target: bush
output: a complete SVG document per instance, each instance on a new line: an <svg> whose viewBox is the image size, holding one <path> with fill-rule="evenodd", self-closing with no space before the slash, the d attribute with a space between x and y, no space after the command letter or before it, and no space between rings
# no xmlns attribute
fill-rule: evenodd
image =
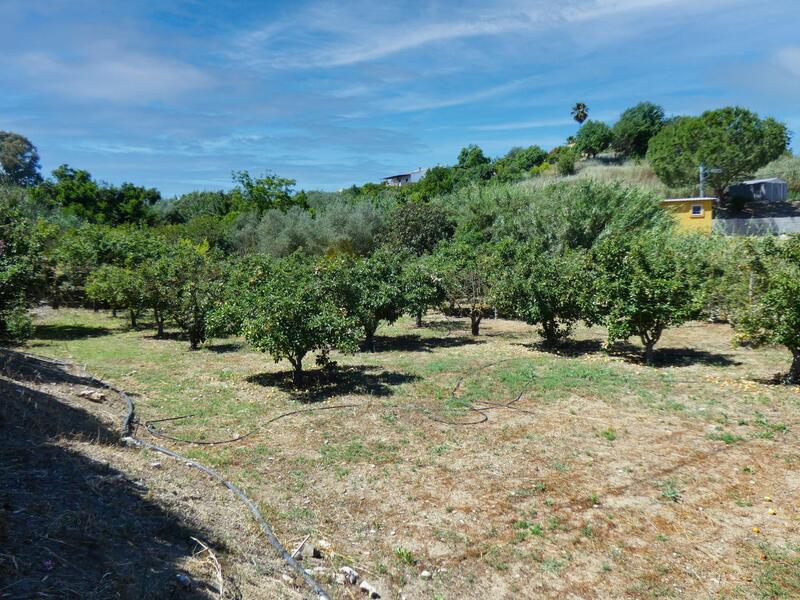
<svg viewBox="0 0 800 600"><path fill-rule="evenodd" d="M564 176L575 174L575 165L576 159L575 154L572 150L560 152L556 165L557 170L559 175Z"/></svg>

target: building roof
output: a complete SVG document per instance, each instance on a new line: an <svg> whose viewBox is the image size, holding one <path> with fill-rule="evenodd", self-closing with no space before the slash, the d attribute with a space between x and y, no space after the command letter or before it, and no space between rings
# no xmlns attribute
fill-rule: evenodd
<svg viewBox="0 0 800 600"><path fill-rule="evenodd" d="M675 198L665 199L660 202L673 202L678 203L683 202L683 203L703 201L708 201L717 202L719 199L712 197L704 197L700 198Z"/></svg>
<svg viewBox="0 0 800 600"><path fill-rule="evenodd" d="M786 181L780 178L776 177L767 178L747 180L741 182L742 184L751 185L759 184L764 183L786 183Z"/></svg>
<svg viewBox="0 0 800 600"><path fill-rule="evenodd" d="M421 167L413 171L406 173L402 173L390 176L384 177L381 179L385 180L398 178L405 177L410 177L414 175L426 172L429 169Z"/></svg>

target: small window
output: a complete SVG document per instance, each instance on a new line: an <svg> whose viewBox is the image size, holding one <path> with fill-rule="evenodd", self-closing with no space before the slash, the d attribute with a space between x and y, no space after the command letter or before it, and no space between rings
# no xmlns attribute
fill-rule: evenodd
<svg viewBox="0 0 800 600"><path fill-rule="evenodd" d="M694 217L699 217L703 216L703 206L698 204L694 205L692 205L691 210L691 216Z"/></svg>

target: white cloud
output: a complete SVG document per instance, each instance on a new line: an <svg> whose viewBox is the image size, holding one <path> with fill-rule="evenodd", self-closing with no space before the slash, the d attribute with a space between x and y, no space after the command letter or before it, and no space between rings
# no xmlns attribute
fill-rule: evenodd
<svg viewBox="0 0 800 600"><path fill-rule="evenodd" d="M775 58L776 64L790 76L800 78L800 47L786 47L777 52Z"/></svg>
<svg viewBox="0 0 800 600"><path fill-rule="evenodd" d="M211 86L211 80L204 72L188 64L156 56L110 48L97 49L89 56L67 60L42 52L26 53L19 57L17 64L27 81L28 85L75 99L138 103L168 100Z"/></svg>

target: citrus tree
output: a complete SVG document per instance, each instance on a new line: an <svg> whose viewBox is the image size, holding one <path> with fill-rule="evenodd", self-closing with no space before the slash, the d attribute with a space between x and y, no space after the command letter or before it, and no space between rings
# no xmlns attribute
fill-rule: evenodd
<svg viewBox="0 0 800 600"><path fill-rule="evenodd" d="M401 261L398 255L389 251L379 251L368 257L360 258L346 256L338 258L323 264L325 288L330 296L345 313L359 323L364 333L363 347L370 352L375 349L375 332L382 321L393 323L402 315L405 307L401 279Z"/></svg>
<svg viewBox="0 0 800 600"><path fill-rule="evenodd" d="M586 314L589 320L601 321L607 326L609 343L635 336L639 337L644 347L644 358L647 363L652 363L654 347L665 330L700 316L703 306L703 257L698 254L693 238L660 231L644 231L636 234L610 236L598 242L591 253L592 273L586 276L592 283L592 314Z"/></svg>
<svg viewBox="0 0 800 600"><path fill-rule="evenodd" d="M137 319L142 310L146 307L145 282L140 272L135 270L113 265L102 265L90 274L86 283L86 294L89 299L106 305L114 310L124 309L128 311L131 327L135 328L137 324Z"/></svg>
<svg viewBox="0 0 800 600"><path fill-rule="evenodd" d="M755 345L774 344L786 347L792 353L792 363L785 381L795 384L800 383L800 238L796 236L783 243L778 243L771 239L748 243L748 253L737 267L740 285L736 304L732 312L732 319L739 342Z"/></svg>
<svg viewBox="0 0 800 600"><path fill-rule="evenodd" d="M361 329L359 323L334 302L324 282L324 274L306 259L295 255L274 262L269 276L242 287L243 295L235 301L239 309L234 308L228 313L228 317L252 346L271 355L275 362L285 359L292 365L294 385L301 385L303 381L303 361L309 352L320 352L319 362L325 362L330 351L336 348L349 353L357 349Z"/></svg>
<svg viewBox="0 0 800 600"><path fill-rule="evenodd" d="M547 347L555 348L569 336L575 323L583 317L586 298L585 274L586 264L583 252L571 250L544 249L538 240L513 246L498 254L495 270L496 278L491 295L493 302L501 313L521 319L529 324L538 326L538 332Z"/></svg>
<svg viewBox="0 0 800 600"><path fill-rule="evenodd" d="M415 318L416 327L422 327L423 317L429 308L437 306L445 300L445 291L443 281L431 256L409 257L404 261L400 275L400 284L403 301L406 311Z"/></svg>

